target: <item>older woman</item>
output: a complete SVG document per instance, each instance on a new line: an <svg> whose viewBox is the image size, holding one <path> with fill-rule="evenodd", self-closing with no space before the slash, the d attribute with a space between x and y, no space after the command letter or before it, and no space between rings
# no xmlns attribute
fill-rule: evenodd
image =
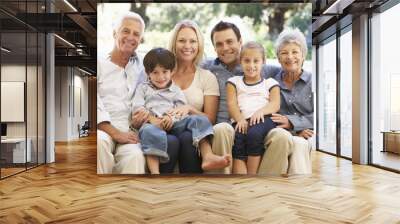
<svg viewBox="0 0 400 224"><path fill-rule="evenodd" d="M311 73L303 70L302 67L307 54L307 49L306 40L303 34L297 29L287 29L280 34L276 42L276 51L279 62L282 67L282 71L273 77L280 83L281 91L281 105L279 114L273 114L272 119L281 129L274 133L281 136L286 135L288 147L281 147L289 150L282 150L277 147L269 147L264 156L258 172L264 174L307 174L311 173L311 163L310 156L311 144L306 140L313 136L313 97L311 79ZM273 133L266 138L274 138Z"/></svg>
<svg viewBox="0 0 400 224"><path fill-rule="evenodd" d="M175 109L173 113L180 115L192 114L203 115L207 116L211 123L215 124L218 107L219 91L218 83L215 75L208 71L203 69L198 66L203 57L204 47L204 39L196 23L189 20L185 20L178 23L173 30L169 48L176 56L177 65L173 75L173 80L183 91L189 104ZM179 167L181 173L198 173L202 172L201 166L201 159L193 146L189 137L192 133L186 132L180 136L181 144L181 148L179 156ZM226 135L214 126L214 136L212 142L212 148L217 147L232 147L232 145L221 145L225 138L233 138L229 135Z"/></svg>

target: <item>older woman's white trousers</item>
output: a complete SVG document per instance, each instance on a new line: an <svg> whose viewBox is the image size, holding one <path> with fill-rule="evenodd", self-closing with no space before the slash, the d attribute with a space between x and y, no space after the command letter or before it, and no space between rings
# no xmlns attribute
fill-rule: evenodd
<svg viewBox="0 0 400 224"><path fill-rule="evenodd" d="M272 175L291 174L311 174L312 165L311 160L311 143L303 138L302 137L294 136L289 132L281 128L273 128L266 137L264 142L266 147L266 151L261 161L258 174L268 174ZM231 154L234 141L234 136L235 132L233 126L227 123L221 123L214 125L214 135L212 143L212 151L218 155ZM210 171L205 173L222 173L227 174L231 173L231 166L220 170Z"/></svg>
<svg viewBox="0 0 400 224"><path fill-rule="evenodd" d="M272 129L265 139L265 145L267 149L264 155L258 171L259 174L269 174L273 175L288 174L311 174L312 172L311 154L312 144L307 140L301 137L294 136L286 130L281 128Z"/></svg>

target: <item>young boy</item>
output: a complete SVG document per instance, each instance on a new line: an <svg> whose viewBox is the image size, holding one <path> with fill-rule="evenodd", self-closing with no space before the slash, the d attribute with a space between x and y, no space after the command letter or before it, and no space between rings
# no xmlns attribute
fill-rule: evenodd
<svg viewBox="0 0 400 224"><path fill-rule="evenodd" d="M202 166L203 170L219 169L228 166L231 160L229 155L221 156L214 155L211 150L211 146L208 137L213 135L213 129L212 125L206 116L192 115L181 117L172 116L167 113L172 109L187 103L184 95L180 88L173 83L171 79L171 73L175 66L175 56L168 50L161 48L155 48L147 53L144 58L143 62L148 78L148 82L145 82L138 86L133 101L132 112L144 108L150 112L150 116L147 123L143 124L139 130L139 136L143 152L146 157L147 164L151 174L159 174L159 162L163 163L168 162L167 145L167 132L176 135L178 135L186 130L192 131L193 145L200 148L200 153L202 157Z"/></svg>

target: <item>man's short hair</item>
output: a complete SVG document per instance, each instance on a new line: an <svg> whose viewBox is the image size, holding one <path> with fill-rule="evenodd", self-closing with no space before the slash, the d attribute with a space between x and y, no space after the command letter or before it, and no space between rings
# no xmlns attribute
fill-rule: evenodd
<svg viewBox="0 0 400 224"><path fill-rule="evenodd" d="M170 51L166 49L162 48L155 48L151 50L144 56L143 63L146 73L149 74L153 71L154 71L155 67L158 65L168 70L173 70L175 66L176 62L175 61L175 55Z"/></svg>
<svg viewBox="0 0 400 224"><path fill-rule="evenodd" d="M211 40L214 46L214 42L213 37L215 32L223 31L228 29L232 29L236 36L238 41L242 38L241 37L240 31L236 25L232 23L228 22L220 21L219 23L215 25L211 32Z"/></svg>
<svg viewBox="0 0 400 224"><path fill-rule="evenodd" d="M134 12L129 11L123 13L114 21L112 26L114 32L118 32L121 26L123 21L127 19L135 20L135 21L139 22L142 26L142 35L143 35L145 27L145 24L143 18L138 14Z"/></svg>

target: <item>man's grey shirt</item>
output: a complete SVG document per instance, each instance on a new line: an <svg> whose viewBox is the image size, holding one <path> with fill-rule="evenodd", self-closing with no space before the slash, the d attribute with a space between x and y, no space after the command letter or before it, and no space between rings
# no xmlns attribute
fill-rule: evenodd
<svg viewBox="0 0 400 224"><path fill-rule="evenodd" d="M143 107L150 111L153 115L157 117L161 117L167 113L170 110L176 107L186 104L186 99L184 94L178 86L173 83L171 83L169 87L162 89L158 89L153 86L150 82L146 81L146 82L140 84L136 90L133 100L132 107L132 112L134 112L141 107Z"/></svg>
<svg viewBox="0 0 400 224"><path fill-rule="evenodd" d="M289 120L293 126L293 131L297 132L306 129L313 129L314 107L313 102L312 81L312 77L311 73L303 70L299 80L293 85L292 89L287 88L283 80L283 76L284 74L282 70L279 73L271 77L279 82L280 86L281 100L280 114L285 115Z"/></svg>
<svg viewBox="0 0 400 224"><path fill-rule="evenodd" d="M211 71L216 77L218 81L220 93L219 104L216 123L226 122L230 122L230 117L228 111L226 93L226 83L229 78L236 76L243 76L243 71L239 63L231 72L228 68L223 62L216 58L216 59L204 61L201 65L202 68ZM269 65L264 65L262 69L262 74L264 78L268 78L274 76L280 72L281 68L277 66Z"/></svg>

